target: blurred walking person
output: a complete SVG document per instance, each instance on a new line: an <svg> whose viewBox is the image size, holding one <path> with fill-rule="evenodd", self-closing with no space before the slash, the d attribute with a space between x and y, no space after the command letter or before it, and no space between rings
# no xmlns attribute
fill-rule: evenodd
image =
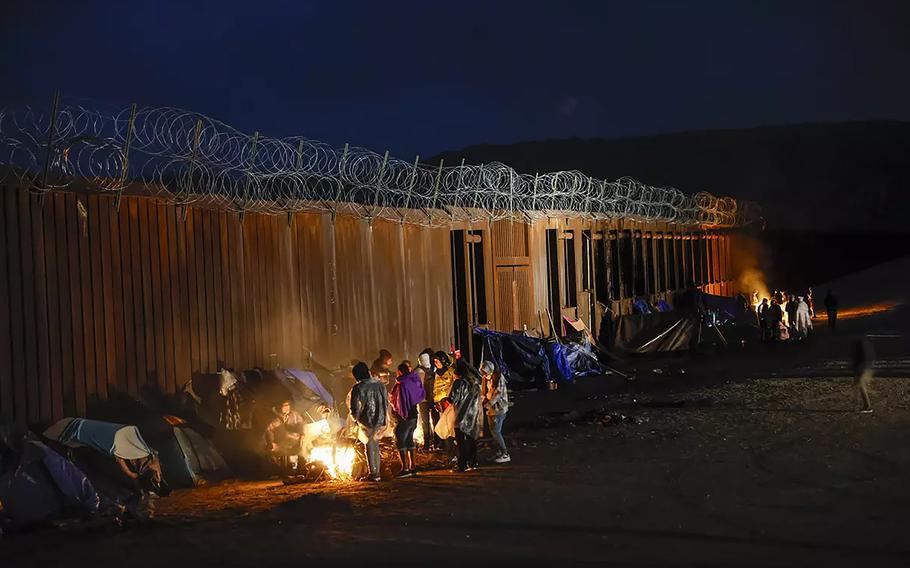
<svg viewBox="0 0 910 568"><path fill-rule="evenodd" d="M369 475L363 479L371 481L380 481L380 457L379 440L384 432L387 423L388 405L388 395L385 385L377 378L371 375L370 370L364 362L358 362L353 368L352 373L356 381L349 395L350 418L358 425L358 438L365 446L369 471Z"/></svg>
<svg viewBox="0 0 910 568"><path fill-rule="evenodd" d="M824 304L827 311L828 323L829 329L834 330L836 329L836 325L838 310L838 299L829 289L824 300Z"/></svg>
<svg viewBox="0 0 910 568"><path fill-rule="evenodd" d="M497 464L510 462L510 457L502 433L503 426L509 407L508 389L505 378L495 369L495 365L489 361L484 361L481 365L481 371L484 381L484 403L491 433L498 447L498 451L494 460Z"/></svg>
<svg viewBox="0 0 910 568"><path fill-rule="evenodd" d="M874 366L875 354L870 339L864 335L855 342L854 347L854 384L857 397L862 403L861 413L873 413L868 389L874 377Z"/></svg>

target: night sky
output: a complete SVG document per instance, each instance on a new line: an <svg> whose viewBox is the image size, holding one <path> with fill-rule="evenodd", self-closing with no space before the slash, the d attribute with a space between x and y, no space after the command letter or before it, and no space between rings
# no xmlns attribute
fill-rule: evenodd
<svg viewBox="0 0 910 568"><path fill-rule="evenodd" d="M250 132L256 129L273 136L301 135L338 145L348 142L407 158L475 144L564 137L618 137L700 129L874 118L910 120L910 2L765 1L475 2L294 1L140 2L27 1L6 2L0 28L0 102L48 105L56 87L68 98L84 98L115 105L176 106L198 111Z"/></svg>

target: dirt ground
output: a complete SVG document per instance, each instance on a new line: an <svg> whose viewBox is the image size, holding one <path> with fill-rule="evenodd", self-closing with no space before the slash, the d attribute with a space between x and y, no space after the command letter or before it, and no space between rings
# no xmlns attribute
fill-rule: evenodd
<svg viewBox="0 0 910 568"><path fill-rule="evenodd" d="M510 559L565 564L765 566L769 565L900 566L910 565L910 445L910 353L901 323L907 314L901 311L843 323L837 335L822 329L802 345L749 346L716 356L678 360L687 371L685 376L666 376L666 361L641 361L638 380L631 384L615 378L587 379L568 389L518 395L508 434L514 462L500 466L490 464L490 448L481 449L489 464L475 472L424 471L416 478L378 483L334 482L289 486L273 481L233 481L177 493L160 503L157 521L148 528L46 531L0 541L3 566L52 566L77 558L80 565L176 566L181 565L258 566L305 565L315 561L361 560L381 565L485 565ZM875 414L857 414L849 371L849 339L860 331L875 331L880 371L872 391Z"/></svg>

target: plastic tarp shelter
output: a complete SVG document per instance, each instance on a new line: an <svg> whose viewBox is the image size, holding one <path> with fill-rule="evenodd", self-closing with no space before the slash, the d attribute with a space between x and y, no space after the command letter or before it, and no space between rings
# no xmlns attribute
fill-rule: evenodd
<svg viewBox="0 0 910 568"><path fill-rule="evenodd" d="M288 378L292 380L290 387L296 403L301 399L299 402L314 402L313 396L300 387L305 387L329 407L333 408L335 403L334 398L330 392L326 389L318 379L315 373L294 368L286 369ZM295 379L298 384L293 384Z"/></svg>
<svg viewBox="0 0 910 568"><path fill-rule="evenodd" d="M522 334L500 332L476 327L474 332L483 338L485 357L493 361L511 387L517 389L543 386L546 382L554 379L565 382L571 382L580 377L603 375L613 371L599 362L585 331L572 333L559 340L528 337Z"/></svg>
<svg viewBox="0 0 910 568"><path fill-rule="evenodd" d="M88 516L98 512L100 498L91 483L77 466L41 442L31 440L24 443L18 466L0 477L0 500L3 504L3 515L11 519L16 526L26 527L70 515Z"/></svg>
<svg viewBox="0 0 910 568"><path fill-rule="evenodd" d="M79 418L65 418L48 428L44 433L47 438L56 440L72 448L83 446L91 447L104 454L128 460L145 458L153 454L153 450L145 441L136 426L126 425Z"/></svg>
<svg viewBox="0 0 910 568"><path fill-rule="evenodd" d="M546 352L546 348L542 340L518 334L508 333L480 328L475 328L473 332L482 338L484 349L484 357L493 361L499 371L506 379L510 387L516 389L542 387L551 379L551 364Z"/></svg>
<svg viewBox="0 0 910 568"><path fill-rule="evenodd" d="M648 314L642 317L657 315L671 315L675 317L652 318L648 325L631 337L622 347L624 351L640 354L649 353L678 351L689 349L698 341L700 322L696 314L682 315L672 312L656 314Z"/></svg>
<svg viewBox="0 0 910 568"><path fill-rule="evenodd" d="M722 344L748 338L757 334L754 313L744 311L735 298L706 294L698 290L690 290L680 297L675 311L625 315L619 317L616 322L613 347L625 352L639 354L682 351L695 348L707 342L717 341Z"/></svg>
<svg viewBox="0 0 910 568"><path fill-rule="evenodd" d="M553 374L562 381L572 381L580 377L604 375L615 371L600 363L585 330L568 334L559 341L552 340L547 342L547 352L553 364Z"/></svg>

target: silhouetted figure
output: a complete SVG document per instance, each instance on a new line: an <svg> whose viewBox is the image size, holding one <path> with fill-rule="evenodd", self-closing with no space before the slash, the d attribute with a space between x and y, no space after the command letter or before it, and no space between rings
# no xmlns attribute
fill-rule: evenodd
<svg viewBox="0 0 910 568"><path fill-rule="evenodd" d="M772 336L772 340L781 340L781 331L783 316L783 311L779 303L775 300L771 304L766 313L767 323L771 331Z"/></svg>
<svg viewBox="0 0 910 568"><path fill-rule="evenodd" d="M787 320L788 328L791 337L796 337L796 322L799 305L795 297L791 295L788 298L785 309L787 314Z"/></svg>
<svg viewBox="0 0 910 568"><path fill-rule="evenodd" d="M762 336L762 341L767 342L771 340L772 336L771 328L768 316L769 316L770 305L767 298L763 298L757 309L757 313Z"/></svg>
<svg viewBox="0 0 910 568"><path fill-rule="evenodd" d="M875 355L871 342L868 337L864 335L854 343L854 373L855 379L854 383L857 397L861 399L863 406L860 412L865 413L871 413L872 409L868 389L874 376L874 363Z"/></svg>
<svg viewBox="0 0 910 568"><path fill-rule="evenodd" d="M834 330L836 329L836 324L838 309L838 301L836 297L829 289L825 298L824 303L827 311L828 323L829 329Z"/></svg>

